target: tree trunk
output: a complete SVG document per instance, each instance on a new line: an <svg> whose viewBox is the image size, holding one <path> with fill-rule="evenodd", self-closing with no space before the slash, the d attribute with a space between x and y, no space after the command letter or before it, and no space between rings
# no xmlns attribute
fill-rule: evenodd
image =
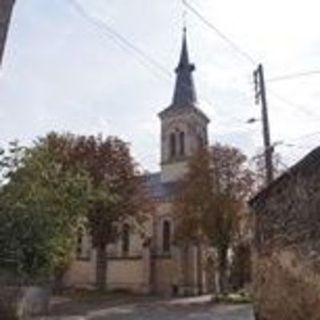
<svg viewBox="0 0 320 320"><path fill-rule="evenodd" d="M219 284L218 293L222 295L225 295L227 290L226 291L227 288L226 283L227 283L226 279L227 263L227 249L225 248L222 248L218 249L218 274L219 278L218 279Z"/></svg>
<svg viewBox="0 0 320 320"><path fill-rule="evenodd" d="M199 295L203 294L203 278L202 261L202 248L200 243L197 243L197 279L198 293Z"/></svg>
<svg viewBox="0 0 320 320"><path fill-rule="evenodd" d="M57 269L54 276L53 291L56 294L61 294L63 290L64 286L63 280L65 273L65 269Z"/></svg>
<svg viewBox="0 0 320 320"><path fill-rule="evenodd" d="M107 288L107 259L106 246L98 246L96 252L96 286L99 291L105 291Z"/></svg>

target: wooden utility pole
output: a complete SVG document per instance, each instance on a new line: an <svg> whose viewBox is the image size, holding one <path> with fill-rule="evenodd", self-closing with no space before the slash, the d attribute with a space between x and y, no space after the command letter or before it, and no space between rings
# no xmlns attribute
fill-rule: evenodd
<svg viewBox="0 0 320 320"><path fill-rule="evenodd" d="M262 127L263 131L264 151L265 160L266 180L266 185L270 184L273 179L273 147L271 144L269 123L268 114L266 95L263 67L262 64L259 64L257 69L254 72L255 94L255 101L257 105L261 101L262 113Z"/></svg>

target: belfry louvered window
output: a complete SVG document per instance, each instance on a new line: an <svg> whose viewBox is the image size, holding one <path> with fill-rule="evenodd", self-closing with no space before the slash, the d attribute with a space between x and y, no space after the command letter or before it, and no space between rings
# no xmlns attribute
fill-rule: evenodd
<svg viewBox="0 0 320 320"><path fill-rule="evenodd" d="M128 224L127 223L123 225L122 236L122 254L126 256L127 255L129 254L130 244L130 228Z"/></svg>
<svg viewBox="0 0 320 320"><path fill-rule="evenodd" d="M170 136L170 157L175 157L176 155L176 138L175 133L171 133Z"/></svg>
<svg viewBox="0 0 320 320"><path fill-rule="evenodd" d="M162 236L163 237L162 242L162 248L164 253L169 253L171 248L171 225L169 221L167 220L166 219L163 223L163 227Z"/></svg>
<svg viewBox="0 0 320 320"><path fill-rule="evenodd" d="M185 155L185 135L183 131L182 131L180 132L179 133L179 139L180 151L180 155L183 156Z"/></svg>

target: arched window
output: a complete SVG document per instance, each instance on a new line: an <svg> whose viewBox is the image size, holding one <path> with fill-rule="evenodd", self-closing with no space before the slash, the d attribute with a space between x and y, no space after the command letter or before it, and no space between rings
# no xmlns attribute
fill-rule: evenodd
<svg viewBox="0 0 320 320"><path fill-rule="evenodd" d="M83 248L83 230L80 228L79 227L77 234L77 241L76 254L78 259L81 259L82 258Z"/></svg>
<svg viewBox="0 0 320 320"><path fill-rule="evenodd" d="M201 148L205 146L206 144L205 145L205 140L203 136L199 133L198 135L198 139L199 147Z"/></svg>
<svg viewBox="0 0 320 320"><path fill-rule="evenodd" d="M84 229L80 228L79 227L77 234L76 254L78 260L89 260L90 258L90 244L89 240L88 235Z"/></svg>
<svg viewBox="0 0 320 320"><path fill-rule="evenodd" d="M183 131L182 131L180 132L179 133L179 138L180 150L180 154L181 156L185 155L185 135Z"/></svg>
<svg viewBox="0 0 320 320"><path fill-rule="evenodd" d="M122 254L124 255L128 255L130 246L130 228L128 224L124 224L123 226L122 235Z"/></svg>
<svg viewBox="0 0 320 320"><path fill-rule="evenodd" d="M176 153L176 140L175 133L171 133L170 136L170 157L175 157Z"/></svg>
<svg viewBox="0 0 320 320"><path fill-rule="evenodd" d="M166 219L163 223L162 238L162 248L164 253L168 253L170 252L171 242L171 225L169 221L167 220Z"/></svg>

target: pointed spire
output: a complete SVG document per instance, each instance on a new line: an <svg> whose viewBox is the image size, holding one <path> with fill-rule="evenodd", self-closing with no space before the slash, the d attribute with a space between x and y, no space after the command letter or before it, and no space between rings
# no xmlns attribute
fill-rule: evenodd
<svg viewBox="0 0 320 320"><path fill-rule="evenodd" d="M189 58L187 42L187 31L185 26L183 29L183 35L182 46L179 63L175 71L177 75L173 98L172 106L177 107L194 106L197 101L195 88L194 86L192 73L195 69L194 65L189 62Z"/></svg>

